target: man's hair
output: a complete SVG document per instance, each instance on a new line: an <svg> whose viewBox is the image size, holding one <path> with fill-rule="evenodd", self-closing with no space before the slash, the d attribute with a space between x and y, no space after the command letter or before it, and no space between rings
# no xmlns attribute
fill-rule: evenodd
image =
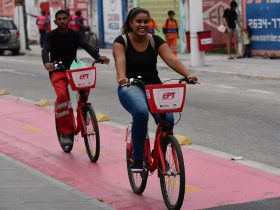
<svg viewBox="0 0 280 210"><path fill-rule="evenodd" d="M69 14L66 10L58 10L55 14L55 19L56 19L58 15L62 14L66 14L68 18Z"/></svg>

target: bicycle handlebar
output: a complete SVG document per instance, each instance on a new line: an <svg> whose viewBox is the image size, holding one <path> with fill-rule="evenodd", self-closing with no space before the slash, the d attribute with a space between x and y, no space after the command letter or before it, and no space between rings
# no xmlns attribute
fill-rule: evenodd
<svg viewBox="0 0 280 210"><path fill-rule="evenodd" d="M60 61L56 63L55 62L54 67L52 71L54 71L59 70L57 71L62 70L60 71L65 70L67 69L62 63L62 61ZM104 61L100 59L97 59L92 62L92 66L95 66L95 64L99 63L103 64L104 62Z"/></svg>
<svg viewBox="0 0 280 210"><path fill-rule="evenodd" d="M144 86L146 85L143 81L141 76L138 76L137 80L136 78L130 78L127 83L126 83L120 86L127 86L134 85L138 83L142 84ZM173 80L179 81L178 83L186 82L188 84L200 84L199 82L192 80L191 80L188 78L184 78L186 77L179 79L170 79L163 82L164 83L168 81L175 81Z"/></svg>
<svg viewBox="0 0 280 210"><path fill-rule="evenodd" d="M100 59L97 59L92 62L92 66L93 66L98 63L99 63L103 64L104 62L104 61Z"/></svg>

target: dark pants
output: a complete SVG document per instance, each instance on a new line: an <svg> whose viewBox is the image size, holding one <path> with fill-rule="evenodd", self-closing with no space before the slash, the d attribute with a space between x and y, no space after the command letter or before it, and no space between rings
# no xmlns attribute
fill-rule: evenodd
<svg viewBox="0 0 280 210"><path fill-rule="evenodd" d="M42 49L43 45L43 44L46 33L46 32L45 28L44 30L39 30L40 36L40 45Z"/></svg>
<svg viewBox="0 0 280 210"><path fill-rule="evenodd" d="M245 50L243 56L243 57L247 57L247 58L251 57L251 52L250 48L251 48L250 44L246 44L248 45L245 45Z"/></svg>

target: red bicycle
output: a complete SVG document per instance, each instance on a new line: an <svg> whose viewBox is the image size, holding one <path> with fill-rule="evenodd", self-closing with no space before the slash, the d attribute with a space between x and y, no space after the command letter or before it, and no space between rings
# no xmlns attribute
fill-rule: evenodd
<svg viewBox="0 0 280 210"><path fill-rule="evenodd" d="M80 133L84 140L85 145L88 157L92 162L96 162L98 160L100 152L100 137L99 132L98 123L95 112L91 105L91 103L80 100L81 95L83 90L87 90L95 87L96 79L96 69L95 64L103 62L99 60L95 60L92 64L92 66L84 68L72 70L66 70L67 77L68 77L70 85L73 91L78 91L77 104L77 110L76 108L77 113L76 118L73 123L74 124L73 139L74 143L74 135L78 135ZM65 146L60 143L61 133L56 125L57 136L61 147L64 152L70 153L74 145L69 146ZM55 66L55 69L65 69L61 63Z"/></svg>
<svg viewBox="0 0 280 210"><path fill-rule="evenodd" d="M166 112L181 112L183 108L186 94L186 84L182 84L183 80L187 83L193 84L185 78L181 79L177 79L180 83L174 84L146 85L140 80L132 78L128 85L133 85L140 83L145 86L147 100L150 108L151 113L155 113L160 114L160 120L157 126L153 149L151 150L148 133L145 142L144 151L145 161L144 159L145 170L140 173L135 173L131 171L133 147L131 139L131 122L126 131L126 158L129 181L133 191L137 194L142 194L145 190L149 173L153 174L156 169L158 169L158 176L160 180L161 191L165 203L168 209L180 209L184 201L185 189L185 171L183 155L179 144L172 130L168 129L166 118Z"/></svg>

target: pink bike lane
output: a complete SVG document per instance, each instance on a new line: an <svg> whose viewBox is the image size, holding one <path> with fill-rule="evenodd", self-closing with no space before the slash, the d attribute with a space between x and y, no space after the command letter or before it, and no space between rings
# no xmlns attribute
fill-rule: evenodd
<svg viewBox="0 0 280 210"><path fill-rule="evenodd" d="M68 155L62 151L58 143L54 126L54 119L52 109L37 106L30 103L4 96L0 96L0 152L5 154L69 185L78 190L102 201L116 209L166 209L161 195L160 186L156 173L148 178L148 182L147 187L142 196L137 195L133 193L130 187L126 171L125 154L125 141L124 143L125 130L105 123L99 123L101 138L101 154L97 163L91 163L88 158L85 150L82 138L77 139L72 152ZM280 176L273 175L232 161L204 153L185 146L182 148L184 156L186 171L186 178L187 182L185 199L182 209L201 209L224 205L241 203L259 200L269 198L280 197Z"/></svg>

